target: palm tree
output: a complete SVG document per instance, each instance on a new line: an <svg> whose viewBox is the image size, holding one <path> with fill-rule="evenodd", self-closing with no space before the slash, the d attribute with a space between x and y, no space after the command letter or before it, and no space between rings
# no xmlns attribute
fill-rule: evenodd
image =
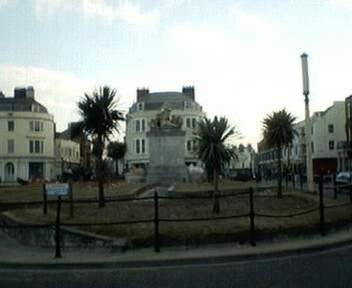
<svg viewBox="0 0 352 288"><path fill-rule="evenodd" d="M223 117L218 118L216 115L213 120L205 117L200 122L198 126L197 136L198 140L198 156L203 162L208 169L212 169L214 189L213 194L214 200L213 209L213 213L220 214L220 205L218 196L219 192L218 186L219 176L223 169L225 164L227 164L235 155L233 149L225 144L225 143L228 138L236 133L235 128L230 126L227 119Z"/></svg>
<svg viewBox="0 0 352 288"><path fill-rule="evenodd" d="M118 160L123 158L126 152L126 143L122 142L115 141L109 143L107 148L108 152L108 156L115 160L115 172L116 176L119 176L118 161Z"/></svg>
<svg viewBox="0 0 352 288"><path fill-rule="evenodd" d="M116 108L115 95L116 97L116 90L106 86L98 88L100 89L95 91L90 95L85 93L83 98L78 103L79 112L82 119L76 125L75 130L77 134L80 131L88 136L91 140L93 144L93 153L96 158L96 178L98 183L99 197L99 207L105 206L104 191L103 154L105 146L105 143L113 132L119 132L119 121L124 119L123 113Z"/></svg>
<svg viewBox="0 0 352 288"><path fill-rule="evenodd" d="M277 150L278 166L278 198L282 198L282 174L281 161L282 149L289 146L292 142L296 132L294 129L293 124L297 117L295 117L284 109L279 111L274 112L266 117L263 121L263 131L264 139L268 146L273 148Z"/></svg>

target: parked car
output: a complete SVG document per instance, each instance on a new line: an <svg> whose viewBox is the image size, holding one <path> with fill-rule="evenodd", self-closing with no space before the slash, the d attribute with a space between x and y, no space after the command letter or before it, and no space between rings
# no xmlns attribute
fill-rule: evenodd
<svg viewBox="0 0 352 288"><path fill-rule="evenodd" d="M342 172L338 173L336 179L336 183L340 185L343 184L349 184L351 183L352 173L352 172L348 171L344 172Z"/></svg>

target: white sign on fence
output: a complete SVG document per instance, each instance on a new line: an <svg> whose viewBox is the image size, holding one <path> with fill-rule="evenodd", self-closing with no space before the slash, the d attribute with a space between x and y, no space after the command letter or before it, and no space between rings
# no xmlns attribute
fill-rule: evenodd
<svg viewBox="0 0 352 288"><path fill-rule="evenodd" d="M49 184L45 184L48 197L49 196L64 196L68 195L69 191L69 184L67 183L51 183Z"/></svg>

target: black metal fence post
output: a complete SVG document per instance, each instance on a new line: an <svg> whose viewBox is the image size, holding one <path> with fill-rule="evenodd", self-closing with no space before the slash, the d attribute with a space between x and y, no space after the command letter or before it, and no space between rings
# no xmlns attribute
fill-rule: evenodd
<svg viewBox="0 0 352 288"><path fill-rule="evenodd" d="M73 194L73 189L72 185L73 187L71 180L69 183L69 194L70 210L70 218L73 218L74 216L74 209Z"/></svg>
<svg viewBox="0 0 352 288"><path fill-rule="evenodd" d="M300 180L300 191L303 192L303 175L301 172L299 176Z"/></svg>
<svg viewBox="0 0 352 288"><path fill-rule="evenodd" d="M322 236L324 236L326 235L325 226L325 222L324 207L324 203L323 186L323 177L324 176L320 175L319 180L319 202L320 220L320 231Z"/></svg>
<svg viewBox="0 0 352 288"><path fill-rule="evenodd" d="M254 219L255 217L254 204L253 189L251 186L249 189L249 199L250 209L249 213L250 221L250 242L251 246L256 246L256 242L255 225Z"/></svg>
<svg viewBox="0 0 352 288"><path fill-rule="evenodd" d="M61 234L60 219L61 202L62 202L61 196L58 196L57 205L57 214L55 228L55 258L60 258L62 257L61 250L60 242L61 238Z"/></svg>
<svg viewBox="0 0 352 288"><path fill-rule="evenodd" d="M350 203L352 203L352 177L351 180L349 188L349 195Z"/></svg>
<svg viewBox="0 0 352 288"><path fill-rule="evenodd" d="M47 215L47 196L46 185L44 182L43 187L42 191L43 189L43 215Z"/></svg>
<svg viewBox="0 0 352 288"><path fill-rule="evenodd" d="M336 174L334 174L333 177L334 194L334 199L337 199L338 191L336 180Z"/></svg>
<svg viewBox="0 0 352 288"><path fill-rule="evenodd" d="M159 203L158 194L156 190L154 193L154 251L156 252L160 252L160 247L159 230Z"/></svg>

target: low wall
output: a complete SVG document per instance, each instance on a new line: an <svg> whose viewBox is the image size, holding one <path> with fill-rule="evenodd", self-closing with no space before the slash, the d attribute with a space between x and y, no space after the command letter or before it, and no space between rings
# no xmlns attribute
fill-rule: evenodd
<svg viewBox="0 0 352 288"><path fill-rule="evenodd" d="M36 228L37 227L24 227L31 224L25 222L21 219L17 218L9 212L5 212L0 215L0 225L3 231L11 237L16 239L21 243L25 245L43 247L55 247L55 227L53 226ZM122 238L118 239L83 231L73 228L61 227L61 247L88 248L105 248L124 251L129 247L129 240ZM20 225L23 227L9 228L5 227L13 225Z"/></svg>

